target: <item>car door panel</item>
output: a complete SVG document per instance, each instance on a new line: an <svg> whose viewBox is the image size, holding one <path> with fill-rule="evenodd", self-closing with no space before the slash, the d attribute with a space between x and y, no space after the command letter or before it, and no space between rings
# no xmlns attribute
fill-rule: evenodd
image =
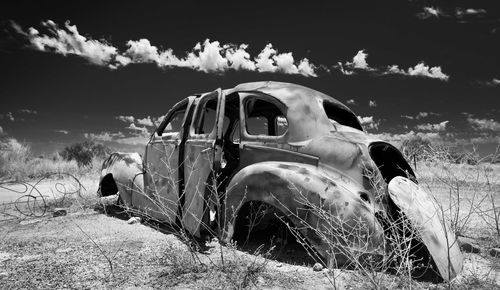
<svg viewBox="0 0 500 290"><path fill-rule="evenodd" d="M146 148L146 160L145 189L143 193L133 196L133 203L135 207L143 208L146 213L154 218L171 223L176 222L177 214L179 203L179 152L183 134L183 126L187 122L186 113L191 105L192 99L189 99L184 103L177 104L166 117L167 124L163 125L165 131L160 134L156 131ZM175 126L170 133L168 126Z"/></svg>
<svg viewBox="0 0 500 290"><path fill-rule="evenodd" d="M215 170L219 168L221 149L217 146L220 136L218 127L222 125L223 113L223 97L220 89L202 97L199 101L195 118L200 115L204 105L205 100L211 98L215 95L218 101L214 128L209 132L202 134L196 134L196 123L192 127L188 138L184 147L184 179L185 183L184 200L182 219L184 228L194 236L199 236L201 227L206 226L202 223L205 212L206 188L211 186L211 179Z"/></svg>

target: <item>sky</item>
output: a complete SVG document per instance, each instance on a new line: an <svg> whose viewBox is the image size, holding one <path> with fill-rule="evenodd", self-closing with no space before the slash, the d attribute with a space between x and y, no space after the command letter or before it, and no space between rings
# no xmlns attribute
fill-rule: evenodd
<svg viewBox="0 0 500 290"><path fill-rule="evenodd" d="M34 154L49 154L74 142L92 140L106 144L118 150L135 150L143 147L155 125L173 104L192 94L233 87L240 83L266 80L296 83L318 90L339 100L351 108L360 119L367 131L392 142L416 136L441 144L460 147L475 144L482 155L494 152L500 141L500 3L493 1L304 1L297 3L290 1L185 1L173 3L166 1L12 1L3 4L0 13L0 139L14 138L30 144Z"/></svg>

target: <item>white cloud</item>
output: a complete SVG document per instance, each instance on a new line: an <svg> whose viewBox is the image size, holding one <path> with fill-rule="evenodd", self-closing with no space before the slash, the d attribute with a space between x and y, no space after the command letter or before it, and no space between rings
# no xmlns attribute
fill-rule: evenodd
<svg viewBox="0 0 500 290"><path fill-rule="evenodd" d="M41 35L38 30L31 28L27 31L28 39L35 48L42 51L52 51L64 55L72 54L80 56L97 65L108 65L118 53L116 48L101 41L89 39L79 34L76 25L71 26L69 21L65 22L64 28L61 28L51 20L43 21L42 24L47 29L49 33L45 35Z"/></svg>
<svg viewBox="0 0 500 290"><path fill-rule="evenodd" d="M49 31L45 34L40 33L37 29L30 27L26 33L18 24L12 22L11 26L20 34L28 38L34 48L43 51L49 51L64 55L71 54L81 56L94 64L108 67L114 69L136 63L153 63L162 68L173 67L184 67L206 72L224 72L229 69L265 72L282 72L288 74L299 74L309 77L316 77L316 67L306 57L296 62L291 51L279 54L269 42L254 60L247 51L248 44L222 44L218 41L211 41L207 39L202 43L197 43L191 50L184 53L185 57L179 57L175 55L172 49L161 50L151 44L148 39L130 40L126 43L127 47L126 51L121 52L115 47L103 41L95 40L81 36L75 25L70 25L68 21L62 28L49 19L41 25Z"/></svg>
<svg viewBox="0 0 500 290"><path fill-rule="evenodd" d="M281 53L283 54L276 55L272 58L276 63L277 68L285 73L292 74L296 74L298 73L298 69L296 65L294 63L294 59L291 53Z"/></svg>
<svg viewBox="0 0 500 290"><path fill-rule="evenodd" d="M242 69L252 71L256 70L256 65L250 58L250 54L246 50L249 46L246 44L242 44L238 47L230 47L226 49L225 55L232 68L236 70Z"/></svg>
<svg viewBox="0 0 500 290"><path fill-rule="evenodd" d="M439 133L435 132L418 132L410 131L410 132L399 134L388 133L384 132L379 134L375 134L375 137L376 136L382 140L384 140L396 143L401 143L402 141L417 137L419 137L423 139L424 140L428 140L435 144L437 143L441 143L444 141L442 136Z"/></svg>
<svg viewBox="0 0 500 290"><path fill-rule="evenodd" d="M417 129L425 131L441 132L446 130L446 127L449 121L443 121L443 122L436 124L429 124L431 123L424 124L420 124L416 126L416 130Z"/></svg>
<svg viewBox="0 0 500 290"><path fill-rule="evenodd" d="M500 79L494 78L492 80L485 83L488 86L500 86Z"/></svg>
<svg viewBox="0 0 500 290"><path fill-rule="evenodd" d="M356 103L354 99L349 99L345 102L349 105L356 105Z"/></svg>
<svg viewBox="0 0 500 290"><path fill-rule="evenodd" d="M363 51L365 50L359 50L355 56L353 57L353 61L351 62L347 62L346 65L350 66L350 67L358 69L369 70L370 68L366 60L368 54Z"/></svg>
<svg viewBox="0 0 500 290"><path fill-rule="evenodd" d="M206 39L202 46L202 48L199 52L199 69L204 72L219 71L225 71L229 67L228 60L221 55L222 48L220 47L220 43L217 41L210 42L210 40Z"/></svg>
<svg viewBox="0 0 500 290"><path fill-rule="evenodd" d="M395 65L388 66L384 74L399 74L409 76L425 77L430 78L439 79L445 81L449 80L449 76L442 72L442 70L440 66L431 67L427 65L423 61L414 66L407 69L407 72Z"/></svg>
<svg viewBox="0 0 500 290"><path fill-rule="evenodd" d="M69 132L68 130L54 130L54 132L64 134L66 135L70 133Z"/></svg>
<svg viewBox="0 0 500 290"><path fill-rule="evenodd" d="M13 116L12 112L9 112L5 114L5 118L12 122L16 121L15 120L14 116Z"/></svg>
<svg viewBox="0 0 500 290"><path fill-rule="evenodd" d="M373 117L374 116L361 117L363 116L358 116L358 119L363 127L371 129L378 129L378 127L380 123L379 121L375 121Z"/></svg>
<svg viewBox="0 0 500 290"><path fill-rule="evenodd" d="M256 62L256 67L258 71L263 72L273 72L277 70L277 68L272 57L276 54L276 50L272 48L272 44L267 44L265 47L259 54L255 60Z"/></svg>
<svg viewBox="0 0 500 290"><path fill-rule="evenodd" d="M135 120L136 119L132 116L116 116L115 118L123 122L128 123L133 123Z"/></svg>
<svg viewBox="0 0 500 290"><path fill-rule="evenodd" d="M145 127L139 127L132 123L132 124L125 128L133 131L137 134L145 137L149 136L149 132L147 128Z"/></svg>
<svg viewBox="0 0 500 290"><path fill-rule="evenodd" d="M140 39L137 41L129 40L127 43L128 48L125 54L128 58L128 60L123 60L119 62L131 63L129 62L140 63L146 63L150 62L159 63L159 55L158 50L156 46L152 46L148 39ZM130 60L130 62L127 61Z"/></svg>
<svg viewBox="0 0 500 290"><path fill-rule="evenodd" d="M312 64L311 64L307 58L303 58L299 63L298 68L299 73L305 76L310 76L315 77L318 75L315 73L315 69L316 67Z"/></svg>
<svg viewBox="0 0 500 290"><path fill-rule="evenodd" d="M370 67L367 62L366 60L368 55L364 50L359 50L355 56L353 58L351 62L347 61L345 63L339 62L334 67L338 69L342 74L346 75L350 75L354 74L354 69L370 71L376 71L376 69Z"/></svg>
<svg viewBox="0 0 500 290"><path fill-rule="evenodd" d="M432 115L433 116L440 116L440 114L439 113L431 112L420 112L415 115L416 116L405 115L401 115L402 118L410 119L411 120L415 119L417 120L425 118Z"/></svg>
<svg viewBox="0 0 500 290"><path fill-rule="evenodd" d="M155 126L158 127L161 123L163 120L165 116L166 115L164 115L157 117L153 117L152 120Z"/></svg>
<svg viewBox="0 0 500 290"><path fill-rule="evenodd" d="M84 136L88 139L96 140L97 141L114 141L117 139L125 137L125 136L122 132L112 133L106 132L102 132L98 134L90 133L85 133Z"/></svg>
<svg viewBox="0 0 500 290"><path fill-rule="evenodd" d="M20 113L31 114L36 115L38 112L35 110L25 109L21 109L17 111Z"/></svg>
<svg viewBox="0 0 500 290"><path fill-rule="evenodd" d="M369 100L369 107L377 107L377 105L376 101L372 100Z"/></svg>
<svg viewBox="0 0 500 290"><path fill-rule="evenodd" d="M440 18L439 17L444 14L443 13L441 9L437 7L424 7L422 12L418 13L417 16L418 18L422 19L426 19L432 17Z"/></svg>
<svg viewBox="0 0 500 290"><path fill-rule="evenodd" d="M472 127L476 130L487 130L496 132L500 132L500 122L498 122L492 119L482 119L469 117L467 120Z"/></svg>
<svg viewBox="0 0 500 290"><path fill-rule="evenodd" d="M336 66L333 66L337 68L341 71L342 74L347 75L352 75L354 72L353 71L346 68L344 68L343 64L340 62L338 62Z"/></svg>
<svg viewBox="0 0 500 290"><path fill-rule="evenodd" d="M391 65L387 67L386 74L406 74L406 72L404 70L400 69L398 65Z"/></svg>
<svg viewBox="0 0 500 290"><path fill-rule="evenodd" d="M413 68L410 67L408 70L408 75L413 76L420 76L439 79L444 80L448 80L449 76L443 73L441 69L442 68L438 66L436 67L430 67L426 65L422 62L420 62Z"/></svg>
<svg viewBox="0 0 500 290"><path fill-rule="evenodd" d="M429 113L425 112L420 112L416 115L416 119L427 118L425 117L429 116Z"/></svg>
<svg viewBox="0 0 500 290"><path fill-rule="evenodd" d="M255 59L255 66L258 71L263 72L273 72L280 71L287 74L300 74L306 76L317 76L315 72L315 66L311 64L307 58L301 60L298 65L297 65L291 52L283 53L279 53L273 48L272 44L268 43Z"/></svg>
<svg viewBox="0 0 500 290"><path fill-rule="evenodd" d="M469 8L465 9L461 8L457 8L455 11L455 15L459 18L463 18L465 16L473 16L480 17L485 15L486 14L486 10L484 9L479 9Z"/></svg>
<svg viewBox="0 0 500 290"><path fill-rule="evenodd" d="M102 132L97 134L91 133L84 133L85 138L97 141L104 142L111 142L120 144L133 145L145 145L149 139L145 136L140 135L126 136L120 131L116 133Z"/></svg>
<svg viewBox="0 0 500 290"><path fill-rule="evenodd" d="M137 118L137 120L136 120L138 125L149 126L154 126L153 122L150 117L149 115L148 117L141 119Z"/></svg>
<svg viewBox="0 0 500 290"><path fill-rule="evenodd" d="M475 144L484 144L489 143L500 144L500 136L496 135L486 135L488 136L483 136L475 137L470 139L470 143Z"/></svg>

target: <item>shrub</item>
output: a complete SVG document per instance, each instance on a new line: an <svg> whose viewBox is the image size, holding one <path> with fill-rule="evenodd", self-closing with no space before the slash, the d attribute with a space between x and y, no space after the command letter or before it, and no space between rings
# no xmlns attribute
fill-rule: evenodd
<svg viewBox="0 0 500 290"><path fill-rule="evenodd" d="M0 141L0 176L13 176L18 174L22 174L19 170L23 168L26 163L31 157L31 151L29 145L21 143L14 138L9 138L3 141Z"/></svg>
<svg viewBox="0 0 500 290"><path fill-rule="evenodd" d="M103 144L97 143L93 141L83 141L85 142L75 143L66 147L60 152L60 156L66 160L70 161L75 160L79 167L90 166L94 157L99 158L104 158L106 155L111 153L111 149Z"/></svg>
<svg viewBox="0 0 500 290"><path fill-rule="evenodd" d="M419 136L415 136L404 140L403 141L400 148L403 155L410 159L416 158L417 159L422 159L422 156L426 154L424 153L429 150L432 146L431 142L430 141Z"/></svg>

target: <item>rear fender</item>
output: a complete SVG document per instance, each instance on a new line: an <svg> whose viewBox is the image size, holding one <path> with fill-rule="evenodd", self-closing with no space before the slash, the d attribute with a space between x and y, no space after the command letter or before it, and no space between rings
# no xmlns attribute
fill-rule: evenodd
<svg viewBox="0 0 500 290"><path fill-rule="evenodd" d="M345 235L341 244L347 244L364 252L380 252L384 242L383 230L375 217L376 206L360 197L360 193L353 190L353 184L345 185L346 179L340 178L336 179L316 166L290 162L262 162L245 167L235 175L227 187L225 205L225 226L224 237L225 241L230 241L235 231L236 219L241 206L249 201L260 201L272 205L286 215L313 247L324 257L328 257L327 252L329 248L325 240L326 235L322 235L320 231L324 230L331 234L333 228L339 232L350 233ZM338 263L342 263L342 257L335 257ZM332 227L332 221L341 221ZM357 228L356 234L352 233L352 228Z"/></svg>

